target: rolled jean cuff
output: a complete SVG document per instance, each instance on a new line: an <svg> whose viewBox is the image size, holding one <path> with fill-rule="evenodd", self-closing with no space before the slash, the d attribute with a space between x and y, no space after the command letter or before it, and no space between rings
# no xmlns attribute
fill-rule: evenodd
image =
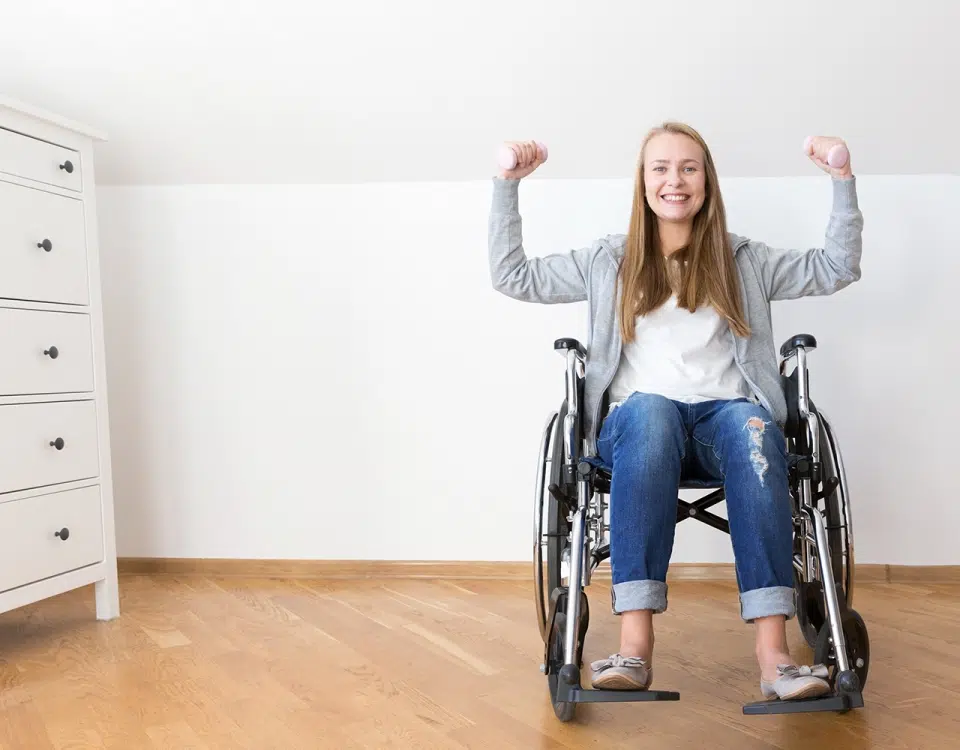
<svg viewBox="0 0 960 750"><path fill-rule="evenodd" d="M741 616L746 623L752 623L756 618L777 615L784 615L788 620L793 618L796 614L795 593L792 587L768 587L744 592L740 594Z"/></svg>
<svg viewBox="0 0 960 750"><path fill-rule="evenodd" d="M644 610L652 610L656 613L663 613L667 607L667 584L661 581L651 580L641 580L639 581L630 581L614 584L611 591L613 610L616 615L627 611Z"/></svg>

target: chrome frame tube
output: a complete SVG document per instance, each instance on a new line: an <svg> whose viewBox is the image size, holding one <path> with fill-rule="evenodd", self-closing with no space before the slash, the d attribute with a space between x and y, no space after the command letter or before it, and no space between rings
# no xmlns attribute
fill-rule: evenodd
<svg viewBox="0 0 960 750"><path fill-rule="evenodd" d="M568 581L568 591L565 639L564 644L564 664L578 666L576 658L576 644L579 628L580 606L580 592L583 579L583 556L585 544L585 520L588 498L588 482L581 478L578 484L578 507L573 516L570 551L570 569Z"/></svg>
<svg viewBox="0 0 960 750"><path fill-rule="evenodd" d="M819 462L819 434L818 425L811 417L808 384L807 361L807 355L804 347L800 347L795 350L798 388L798 412L802 428L806 431L808 444L811 450L811 459L815 462ZM808 539L812 533L808 523L804 529L801 545L802 554L803 574L806 581L816 580L817 576L815 566L817 562L816 557L812 552L810 543ZM800 504L802 511L813 507L813 498L811 480L804 478L800 484Z"/></svg>
<svg viewBox="0 0 960 750"><path fill-rule="evenodd" d="M820 579L827 608L837 667L840 672L847 671L849 666L843 633L829 544L822 514L813 504L811 480L807 477L801 481L801 496L802 508L813 527L817 550L816 560L820 569ZM796 349L798 377L798 410L803 427L807 432L812 462L820 464L819 420L812 417L810 409L806 351L802 346ZM812 580L812 567L814 556L810 555L809 528L804 533L803 547L808 572L811 576L808 580Z"/></svg>
<svg viewBox="0 0 960 750"><path fill-rule="evenodd" d="M586 523L586 516L590 499L588 481L581 477L578 482L578 500L577 509L573 514L570 538L570 550L566 623L566 631L564 635L564 663L577 666L576 651L580 612L580 593L584 578L584 558ZM575 444L580 408L578 393L579 379L584 376L583 357L576 349L569 349L566 353L566 369L565 380L567 408L564 424L565 464L568 469L573 470L580 456L581 446Z"/></svg>
<svg viewBox="0 0 960 750"><path fill-rule="evenodd" d="M569 349L566 354L566 365L565 382L567 409L564 422L564 441L568 466L574 461L579 454L579 447L574 445L576 437L576 428L579 417L578 379L580 367L580 355L575 349Z"/></svg>
<svg viewBox="0 0 960 750"><path fill-rule="evenodd" d="M812 507L807 509L814 526L818 543L818 547L821 569L831 572L822 576L822 582L828 611L830 627L834 645L837 667L840 672L848 671L849 665L845 640L843 634L836 589L835 581L832 574L832 568L826 530L822 515L818 509Z"/></svg>

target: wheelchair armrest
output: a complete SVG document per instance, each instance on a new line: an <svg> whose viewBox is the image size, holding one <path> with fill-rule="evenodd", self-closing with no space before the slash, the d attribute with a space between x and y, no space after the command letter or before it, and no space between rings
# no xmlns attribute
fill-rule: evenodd
<svg viewBox="0 0 960 750"><path fill-rule="evenodd" d="M587 354L586 350L579 341L573 338L562 338L554 341L554 346L555 350L560 351L574 350L578 352L582 358L586 358Z"/></svg>
<svg viewBox="0 0 960 750"><path fill-rule="evenodd" d="M798 334L784 342L780 349L780 353L781 357L786 358L798 348L811 349L816 349L817 345L816 339L813 335L807 334Z"/></svg>

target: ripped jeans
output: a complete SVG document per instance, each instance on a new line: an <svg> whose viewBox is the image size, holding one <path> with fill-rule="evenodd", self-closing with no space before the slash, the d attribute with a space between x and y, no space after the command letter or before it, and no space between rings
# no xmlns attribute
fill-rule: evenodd
<svg viewBox="0 0 960 750"><path fill-rule="evenodd" d="M597 442L599 460L613 472L610 494L610 560L613 578L613 612L647 609L662 613L667 607L666 573L673 549L677 512L678 485L682 479L723 481L740 598L741 617L747 622L768 615L795 616L792 550L793 533L785 440L780 429L763 407L744 399L686 404L655 395L635 393L611 412L604 421Z"/></svg>

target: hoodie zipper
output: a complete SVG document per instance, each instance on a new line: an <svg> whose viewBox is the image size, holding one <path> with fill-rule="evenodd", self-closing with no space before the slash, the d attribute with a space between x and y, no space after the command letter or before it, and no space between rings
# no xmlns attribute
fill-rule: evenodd
<svg viewBox="0 0 960 750"><path fill-rule="evenodd" d="M733 342L734 352L734 358L738 368L745 380L759 400L762 406L774 417L774 411L763 393L750 378L739 358L736 347L736 337L733 331L729 330Z"/></svg>
<svg viewBox="0 0 960 750"><path fill-rule="evenodd" d="M739 358L737 350L737 340L735 332L730 327L729 331L733 347L734 359L740 372L762 406L775 418L773 409L763 393L750 378L745 368ZM747 240L743 240L736 245L733 251L734 258L742 248L748 244ZM743 302L745 311L749 309L749 302L744 291L743 293ZM742 274L741 276L741 285L742 283Z"/></svg>

